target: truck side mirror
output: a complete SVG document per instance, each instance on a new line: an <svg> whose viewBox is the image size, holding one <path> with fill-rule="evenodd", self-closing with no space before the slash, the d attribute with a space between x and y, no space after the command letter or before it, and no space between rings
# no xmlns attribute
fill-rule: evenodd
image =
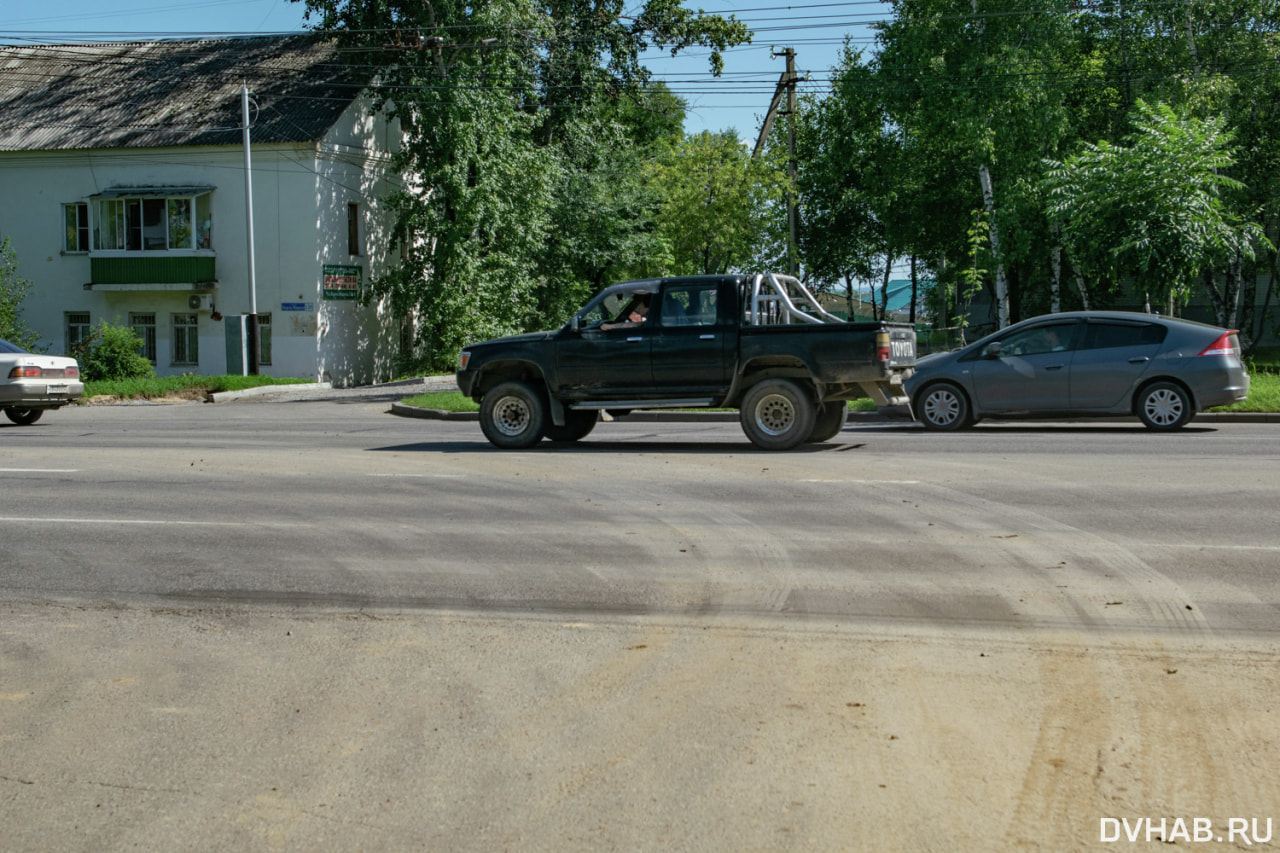
<svg viewBox="0 0 1280 853"><path fill-rule="evenodd" d="M579 315L576 314L572 316L570 323L571 330L575 333L581 332L581 319Z"/></svg>

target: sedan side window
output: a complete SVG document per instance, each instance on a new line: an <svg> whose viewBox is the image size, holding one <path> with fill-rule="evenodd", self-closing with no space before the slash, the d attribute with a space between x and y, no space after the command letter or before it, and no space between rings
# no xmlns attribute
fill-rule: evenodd
<svg viewBox="0 0 1280 853"><path fill-rule="evenodd" d="M1017 332L1002 340L1001 356L1025 356L1070 350L1075 323L1059 323L1035 327Z"/></svg>
<svg viewBox="0 0 1280 853"><path fill-rule="evenodd" d="M1156 345L1162 343L1167 332L1165 327L1152 324L1103 322L1089 322L1086 327L1082 349L1103 349L1123 347Z"/></svg>

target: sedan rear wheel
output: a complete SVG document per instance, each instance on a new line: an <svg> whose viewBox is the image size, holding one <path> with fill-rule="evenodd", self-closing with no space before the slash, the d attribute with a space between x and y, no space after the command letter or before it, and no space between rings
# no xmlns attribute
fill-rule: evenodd
<svg viewBox="0 0 1280 853"><path fill-rule="evenodd" d="M968 400L963 391L958 387L948 382L940 382L927 387L918 399L917 408L917 417L925 427L935 430L956 430L970 425L972 417Z"/></svg>
<svg viewBox="0 0 1280 853"><path fill-rule="evenodd" d="M1147 428L1159 430L1170 430L1180 428L1188 422L1193 414L1191 402L1185 390L1175 383L1167 382L1157 382L1145 388L1140 392L1137 403L1137 414Z"/></svg>
<svg viewBox="0 0 1280 853"><path fill-rule="evenodd" d="M38 408L28 408L6 407L4 411L9 420L15 424L22 425L29 425L34 423L39 420L43 413L43 410Z"/></svg>

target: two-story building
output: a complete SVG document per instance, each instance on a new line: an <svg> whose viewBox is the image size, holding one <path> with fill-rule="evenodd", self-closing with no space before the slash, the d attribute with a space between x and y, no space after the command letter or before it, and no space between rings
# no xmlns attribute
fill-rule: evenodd
<svg viewBox="0 0 1280 853"><path fill-rule="evenodd" d="M22 307L24 323L39 333L50 352L63 353L100 321L134 327L158 375L240 373L243 365L242 314L259 314L261 373L358 384L389 379L400 338L400 322L378 304L362 304L359 290L394 261L391 216L380 201L399 180L389 165L400 136L374 109L368 92L369 72L345 60L335 44L298 35L228 39L0 47L0 237L8 237L22 276L35 285ZM247 182L242 107L248 89L250 186ZM252 201L253 274L251 287L249 239L249 197Z"/></svg>

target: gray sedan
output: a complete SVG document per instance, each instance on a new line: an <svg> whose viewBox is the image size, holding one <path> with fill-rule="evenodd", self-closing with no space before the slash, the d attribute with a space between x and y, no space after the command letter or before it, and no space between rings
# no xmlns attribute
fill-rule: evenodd
<svg viewBox="0 0 1280 853"><path fill-rule="evenodd" d="M1242 362L1237 332L1205 324L1141 313L1090 311L1046 315L1017 323L960 350L923 357L906 385L916 418L927 427L944 431L969 426L984 418L1065 418L1136 415L1149 428L1167 430L1182 427L1198 411L1246 399L1250 379Z"/></svg>

